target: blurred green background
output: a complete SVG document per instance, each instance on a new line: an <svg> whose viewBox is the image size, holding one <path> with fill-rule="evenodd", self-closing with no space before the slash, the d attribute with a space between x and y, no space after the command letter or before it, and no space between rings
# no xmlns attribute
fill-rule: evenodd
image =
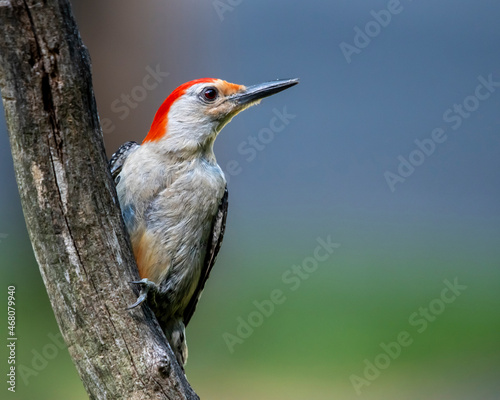
<svg viewBox="0 0 500 400"><path fill-rule="evenodd" d="M225 128L216 143L216 156L224 171L233 159L241 166L238 174L229 173L230 208L224 245L187 334L190 354L186 372L190 382L202 399L500 399L500 272L499 268L500 88L492 83L487 100L472 99L481 77L500 83L499 25L500 3L493 1L417 1L325 2L216 0L178 2L73 1L74 11L84 41L92 55L94 84L108 155L126 140L142 141L160 103L178 84L208 75L248 85L278 78L300 77L301 85L266 100L260 106L244 112ZM17 391L0 397L18 399L85 399L86 395L66 350L57 347L58 329L27 237L2 113L0 120L0 275L6 299L7 285L16 284L18 351ZM425 157L408 177L390 187L384 173L398 173L398 164L418 148L414 141L428 139L435 128L443 129L448 139ZM294 291L282 276L303 263L312 266L318 237L340 244ZM294 118L271 141L260 132L283 107ZM281 290L283 302L259 322L254 302L269 299L272 290ZM223 335L236 335L239 323L250 318L256 326L251 334L229 349ZM390 360L380 345L394 342L402 332L408 332L412 342ZM454 301L440 301L446 281L463 285ZM143 79L154 70L160 71L154 89L144 89ZM249 161L250 136L256 139L259 149ZM0 371L8 371L3 345ZM428 325L420 332L422 317L427 312ZM0 328L6 336L6 310ZM378 374L366 365L379 364Z"/></svg>

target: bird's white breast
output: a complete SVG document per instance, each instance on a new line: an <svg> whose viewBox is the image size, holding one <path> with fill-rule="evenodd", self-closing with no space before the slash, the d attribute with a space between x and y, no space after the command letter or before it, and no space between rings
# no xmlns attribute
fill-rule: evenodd
<svg viewBox="0 0 500 400"><path fill-rule="evenodd" d="M131 155L120 174L121 178L117 186L120 203L136 254L139 241L142 248L141 253L146 254L140 262L151 264L141 268L149 273L147 278L157 283L177 309L171 312L177 312L186 307L198 283L200 276L214 219L225 190L226 182L222 171L218 165L203 158L196 158L190 161L170 163L168 159L159 164L154 155L148 158L143 155L135 156L143 146ZM138 166L133 158L151 160Z"/></svg>

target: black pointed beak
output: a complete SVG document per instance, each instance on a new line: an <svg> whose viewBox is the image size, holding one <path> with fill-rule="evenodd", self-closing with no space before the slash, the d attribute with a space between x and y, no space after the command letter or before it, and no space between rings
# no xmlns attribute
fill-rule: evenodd
<svg viewBox="0 0 500 400"><path fill-rule="evenodd" d="M237 93L229 97L229 99L239 105L245 105L256 102L264 98L280 92L295 85L299 83L299 79L285 79L283 80L279 80L268 82L263 83L247 87L244 91Z"/></svg>

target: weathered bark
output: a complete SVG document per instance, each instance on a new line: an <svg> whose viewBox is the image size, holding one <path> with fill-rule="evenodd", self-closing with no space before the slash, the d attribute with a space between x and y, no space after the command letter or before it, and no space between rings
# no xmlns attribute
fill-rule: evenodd
<svg viewBox="0 0 500 400"><path fill-rule="evenodd" d="M114 186L109 173L91 82L90 62L86 48L82 44L68 1L0 0L0 85L10 138L15 170L28 231L46 288L60 328L90 399L194 399L198 398L187 382L166 342L154 316L146 306L127 312L126 306L133 303L137 295L127 282L138 279L137 269L119 210Z"/></svg>

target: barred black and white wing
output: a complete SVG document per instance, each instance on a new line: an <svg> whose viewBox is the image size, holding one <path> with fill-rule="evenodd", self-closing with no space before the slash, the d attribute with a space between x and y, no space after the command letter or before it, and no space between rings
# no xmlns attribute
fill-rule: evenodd
<svg viewBox="0 0 500 400"><path fill-rule="evenodd" d="M183 319L184 325L187 326L194 312L212 268L215 263L217 255L221 246L225 229L228 205L228 192L226 187L222 198L219 205L218 211L214 219L212 227L212 233L208 244L204 263L199 281L197 287L184 312Z"/></svg>
<svg viewBox="0 0 500 400"><path fill-rule="evenodd" d="M119 180L119 175L121 171L125 161L128 156L140 146L139 144L133 141L130 141L123 144L112 156L109 162L109 167L115 184L117 184Z"/></svg>

